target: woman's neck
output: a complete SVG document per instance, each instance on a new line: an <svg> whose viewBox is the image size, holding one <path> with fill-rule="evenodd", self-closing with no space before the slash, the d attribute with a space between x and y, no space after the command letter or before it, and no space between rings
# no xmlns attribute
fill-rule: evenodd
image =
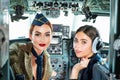
<svg viewBox="0 0 120 80"><path fill-rule="evenodd" d="M85 57L89 59L94 55L94 54L95 53L91 53L87 56Z"/></svg>
<svg viewBox="0 0 120 80"><path fill-rule="evenodd" d="M41 55L43 51L43 50L38 49L34 47L33 47L35 51L37 54L37 55Z"/></svg>
<svg viewBox="0 0 120 80"><path fill-rule="evenodd" d="M89 60L94 54L95 53L91 53L88 57Z"/></svg>

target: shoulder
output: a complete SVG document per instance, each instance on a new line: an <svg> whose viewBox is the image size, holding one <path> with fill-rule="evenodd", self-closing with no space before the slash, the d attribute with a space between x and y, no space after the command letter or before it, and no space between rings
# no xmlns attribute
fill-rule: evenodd
<svg viewBox="0 0 120 80"><path fill-rule="evenodd" d="M93 70L93 80L108 80L108 74L110 73L106 63L102 64L104 63L100 64L102 63L96 63L95 65L94 63Z"/></svg>
<svg viewBox="0 0 120 80"><path fill-rule="evenodd" d="M16 43L12 43L9 47L10 60L12 58L13 59L17 59L17 55L18 57L21 50L21 46L26 45L24 44L20 44L22 43L14 42ZM22 54L21 53L21 55L22 55Z"/></svg>
<svg viewBox="0 0 120 80"><path fill-rule="evenodd" d="M94 64L94 68L93 69L95 69L98 68L99 70L100 68L108 69L108 65L107 62L99 54L96 55L96 58L98 61ZM99 68L99 67L101 67Z"/></svg>
<svg viewBox="0 0 120 80"><path fill-rule="evenodd" d="M15 42L16 43L12 43L9 47L10 50L15 49L13 50L17 49L16 50L20 49L21 46L26 45L25 43L21 43Z"/></svg>
<svg viewBox="0 0 120 80"><path fill-rule="evenodd" d="M93 60L97 60L95 61L100 62L104 59L99 55L101 54L97 53L95 54L94 55Z"/></svg>
<svg viewBox="0 0 120 80"><path fill-rule="evenodd" d="M23 57L25 53L30 51L30 47L29 49L30 45L32 46L32 44L28 43L20 43L16 42L12 44L9 46L9 47L10 60L16 60L20 57Z"/></svg>
<svg viewBox="0 0 120 80"><path fill-rule="evenodd" d="M16 51L20 50L24 50L30 48L28 47L32 47L32 43L28 42L30 43L20 43L16 42L14 43L9 46L9 50L11 51L16 50Z"/></svg>

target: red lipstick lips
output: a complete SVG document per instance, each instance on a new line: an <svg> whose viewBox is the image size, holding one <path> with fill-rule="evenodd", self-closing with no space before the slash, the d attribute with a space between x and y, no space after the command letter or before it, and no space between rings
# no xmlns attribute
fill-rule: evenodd
<svg viewBox="0 0 120 80"><path fill-rule="evenodd" d="M47 44L38 44L42 47L43 47Z"/></svg>

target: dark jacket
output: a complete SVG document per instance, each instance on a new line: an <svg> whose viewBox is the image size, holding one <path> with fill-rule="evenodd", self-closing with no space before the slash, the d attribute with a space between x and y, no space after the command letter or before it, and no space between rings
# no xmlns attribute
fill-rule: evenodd
<svg viewBox="0 0 120 80"><path fill-rule="evenodd" d="M9 49L10 53L10 64L15 75L15 76L18 75L22 75L20 74L25 75L25 80L32 80L33 78L32 70L31 61L32 52L31 51L32 45L31 41L30 43L15 43L10 45L10 51ZM43 74L42 80L49 80L50 77L52 73L52 67L50 63L50 57L48 53L46 52L48 51L44 51L43 55L44 53L43 59L44 63L43 61L43 70L42 74Z"/></svg>

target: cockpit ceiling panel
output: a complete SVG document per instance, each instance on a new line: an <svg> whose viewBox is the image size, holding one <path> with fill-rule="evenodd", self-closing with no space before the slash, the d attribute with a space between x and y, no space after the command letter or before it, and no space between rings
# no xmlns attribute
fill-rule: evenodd
<svg viewBox="0 0 120 80"><path fill-rule="evenodd" d="M44 6L43 5L43 9L44 7L47 2L50 3L48 2L54 3L52 4L50 5L53 5L54 8L54 4L56 2L58 2L59 7L62 7L60 6L62 2L63 3L67 3L68 5L69 6L66 8L70 8L69 5L71 4L78 3L79 4L79 8L83 8L81 7L84 6L89 6L89 7L91 11L91 12L100 13L106 13L104 14L108 13L109 15L110 9L110 0L43 0L45 1L40 0L36 0L36 2L40 2L43 3ZM30 3L34 1L32 0L28 0L29 4L32 4ZM82 9L78 9L80 10ZM30 7L30 6L29 5L29 7Z"/></svg>
<svg viewBox="0 0 120 80"><path fill-rule="evenodd" d="M23 2L21 1L25 2L24 1L26 2L24 4L20 4L22 5L26 8L27 6L26 12L35 11L40 11L44 10L48 9L46 10L51 10L56 9L54 10L58 9L57 10L61 9L61 7L62 7L66 8L62 10L69 10L67 11L72 10L74 10L75 13L79 13L82 12L82 7L84 6L88 6L90 9L90 11L96 14L109 14L110 12L110 0L34 0L36 1L30 0L10 0L10 5L9 7L12 8L11 6L13 6L13 4ZM56 4L54 3L58 3L57 7L56 8Z"/></svg>

